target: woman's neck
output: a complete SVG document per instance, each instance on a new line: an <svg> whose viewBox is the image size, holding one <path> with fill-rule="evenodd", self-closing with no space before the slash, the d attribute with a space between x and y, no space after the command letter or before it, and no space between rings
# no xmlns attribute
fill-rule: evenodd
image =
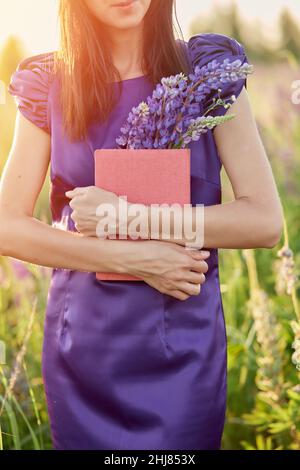
<svg viewBox="0 0 300 470"><path fill-rule="evenodd" d="M142 74L141 61L143 53L143 31L141 26L126 30L117 29L119 30L110 31L110 38L109 43L110 43L112 59L115 66L120 72L122 79L134 77Z"/></svg>

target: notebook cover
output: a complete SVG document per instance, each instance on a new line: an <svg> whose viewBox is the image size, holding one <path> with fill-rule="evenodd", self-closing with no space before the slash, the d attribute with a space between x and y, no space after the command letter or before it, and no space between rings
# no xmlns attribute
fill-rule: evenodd
<svg viewBox="0 0 300 470"><path fill-rule="evenodd" d="M155 204L170 204L177 203L182 205L190 203L190 149L101 149L94 152L95 170L95 186L114 192L119 196L127 196L128 203L141 203L146 205ZM99 280L142 280L142 279L128 274L110 273L102 273L98 272L95 277Z"/></svg>

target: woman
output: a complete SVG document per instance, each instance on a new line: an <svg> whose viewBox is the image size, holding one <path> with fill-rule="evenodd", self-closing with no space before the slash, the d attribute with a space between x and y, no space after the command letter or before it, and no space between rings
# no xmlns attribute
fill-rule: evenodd
<svg viewBox="0 0 300 470"><path fill-rule="evenodd" d="M91 215L102 201L117 204L118 196L94 187L93 151L99 148L114 148L120 129L132 107L147 97L161 78L214 60L235 59L247 60L243 46L232 38L215 34L196 34L187 42L174 39L172 24L173 0L136 0L126 7L111 0L60 0L61 38L60 53L43 54L25 59L12 76L9 91L16 97L19 109L14 141L1 183L1 254L53 268L46 314L42 364L53 441L55 449L220 449L226 406L226 336L218 272L218 248L272 248L280 240L282 221L280 202L270 167L254 121L243 79L225 86L222 93L224 98L236 95L231 111L237 116L191 144L191 184L192 204L204 204L204 250L186 251L184 241L146 240L139 241L103 240L95 237L97 219ZM53 222L51 227L33 218L34 206L51 162L51 206ZM221 205L220 169L223 163L232 184L235 200ZM126 273L140 277L145 281L96 281L96 271ZM202 106L208 107L212 99L212 94ZM214 114L226 113L220 107ZM117 100L119 85L123 86Z"/></svg>

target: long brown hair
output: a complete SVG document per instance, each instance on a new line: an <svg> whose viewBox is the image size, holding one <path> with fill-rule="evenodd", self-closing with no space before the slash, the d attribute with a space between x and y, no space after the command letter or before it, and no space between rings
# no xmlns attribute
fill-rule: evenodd
<svg viewBox="0 0 300 470"><path fill-rule="evenodd" d="M60 20L60 47L55 56L54 69L60 79L60 100L63 116L63 129L71 140L84 139L87 135L89 125L97 120L101 122L107 118L119 98L110 85L113 81L119 82L119 94L122 86L120 74L113 64L102 28L99 20L92 15L84 0L60 0L59 16ZM176 41L173 26L173 10L181 37L183 38L177 17L175 0L152 0L144 19L143 40L144 46L142 68L144 74L148 76L153 84L159 83L162 77L182 72L186 73L189 69L189 63L181 40Z"/></svg>

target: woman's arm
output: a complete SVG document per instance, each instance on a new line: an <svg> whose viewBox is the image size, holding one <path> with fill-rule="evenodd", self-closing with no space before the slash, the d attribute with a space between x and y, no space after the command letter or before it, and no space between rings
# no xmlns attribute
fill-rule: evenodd
<svg viewBox="0 0 300 470"><path fill-rule="evenodd" d="M202 246L209 248L272 248L280 241L283 222L283 217L281 203L273 176L271 167L259 134L249 101L245 87L239 97L227 113L235 114L235 118L215 128L214 135L221 160L231 183L234 195L234 201L217 205L203 207L204 215L204 241ZM177 240L172 237L172 241L180 244L191 243L186 239ZM164 238L164 234L160 232L159 240ZM171 232L174 236L174 228L172 224ZM195 228L195 209L194 214L194 224L192 228Z"/></svg>
<svg viewBox="0 0 300 470"><path fill-rule="evenodd" d="M214 206L204 207L204 239L206 247L233 248L270 248L276 245L280 240L282 229L283 217L281 204L269 161L262 143L250 105L247 92L244 88L239 97L228 112L237 115L234 119L215 128L214 135L220 157L232 186L235 199L231 202Z"/></svg>
<svg viewBox="0 0 300 470"><path fill-rule="evenodd" d="M22 260L51 267L62 267L72 269L89 270L94 271L100 267L110 270L107 254L103 253L101 260L95 254L101 255L101 245L95 244L95 240L87 240L78 234L63 231L52 227L34 218L33 214L35 203L43 185L49 164L50 150L50 138L48 134L38 128L18 113L16 124L16 131L12 148L1 178L0 197L0 246L2 255L12 256ZM116 270L121 268L116 261Z"/></svg>
<svg viewBox="0 0 300 470"><path fill-rule="evenodd" d="M34 207L46 176L50 157L50 136L25 118L18 111L14 141L1 179L0 192L0 254L17 258L21 260L44 266L94 272L98 271L128 273L141 277L155 288L183 300L189 296L199 292L199 285L205 281L204 273L209 268L203 260L208 256L202 252L192 253L179 246L175 248L171 243L148 241L100 240L86 237L79 233L60 230L38 220L33 217Z"/></svg>
<svg viewBox="0 0 300 470"><path fill-rule="evenodd" d="M227 203L203 207L204 214L201 227L197 227L198 234L202 231L202 243L199 247L214 248L270 248L277 244L280 239L282 227L282 208L270 165L256 126L245 88L228 112L235 114L235 118L215 128L214 134L220 157L232 185L235 199ZM84 206L83 199L76 195L85 188L69 193L72 198L71 205L75 210L71 217L77 225L78 230L87 235L95 235L95 230L97 218L88 220L86 216L88 207L95 207L104 200L115 204L112 193L102 192L97 188L91 190ZM147 218L148 232L144 235L150 238L169 240L178 244L192 244L190 239L184 238L174 238L174 226L172 217L169 233L163 233L161 225L159 232L154 237L151 231L151 212L148 206ZM196 211L193 207L193 225L188 225L186 234L195 230ZM129 216L128 223L133 220ZM164 209L167 214L169 209Z"/></svg>

